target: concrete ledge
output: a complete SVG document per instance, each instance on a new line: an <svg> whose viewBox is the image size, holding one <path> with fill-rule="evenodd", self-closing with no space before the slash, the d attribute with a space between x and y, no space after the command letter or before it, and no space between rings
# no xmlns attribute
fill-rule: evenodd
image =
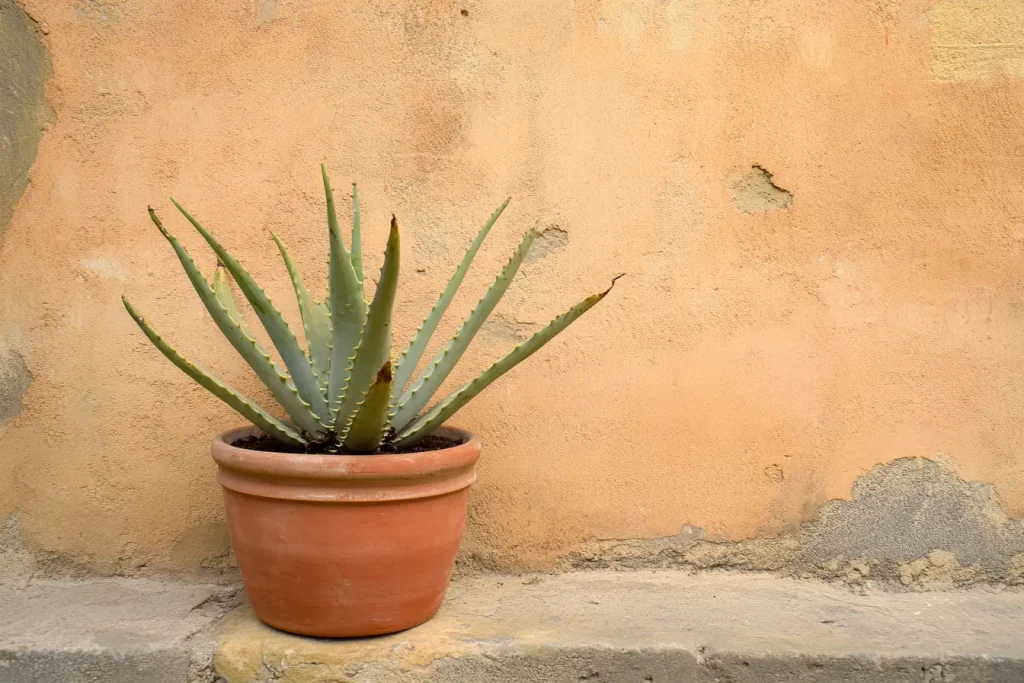
<svg viewBox="0 0 1024 683"><path fill-rule="evenodd" d="M214 681L211 664L214 642L213 626L227 609L237 604L238 588L128 579L93 581L36 581L22 586L0 585L0 681L7 683L174 683Z"/></svg>
<svg viewBox="0 0 1024 683"><path fill-rule="evenodd" d="M748 574L660 572L587 572L556 576L470 578L454 583L441 614L428 624L400 634L366 640L334 641L289 636L258 623L247 606L228 614L219 637L214 663L216 672L230 683L284 681L297 683L450 681L455 682L674 682L859 682L1024 681L1024 593L1010 590L975 589L967 592L857 595L829 585Z"/></svg>
<svg viewBox="0 0 1024 683"><path fill-rule="evenodd" d="M68 582L45 581L19 587L0 587L0 681L7 683L297 683L532 682L713 683L836 682L937 683L941 681L1007 683L1024 680L1024 593L1016 590L974 589L970 591L858 595L826 584L753 574L601 571L552 576L467 578L454 583L442 612L430 623L394 636L344 641L303 638L280 633L257 622L247 605L236 608L236 588L139 580Z"/></svg>

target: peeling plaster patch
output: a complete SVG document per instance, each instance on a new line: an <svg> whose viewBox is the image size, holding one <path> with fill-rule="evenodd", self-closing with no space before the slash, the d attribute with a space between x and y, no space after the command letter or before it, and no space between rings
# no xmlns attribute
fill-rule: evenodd
<svg viewBox="0 0 1024 683"><path fill-rule="evenodd" d="M923 459L899 459L887 465L876 467L856 481L849 501L831 501L822 508L815 523L807 527L804 542L806 560L815 564L837 556L876 558L905 563L928 556L936 550L950 551L961 564L1006 570L1016 552L1024 551L1024 523L1007 519L990 485L961 481L953 471L934 461Z"/></svg>
<svg viewBox="0 0 1024 683"><path fill-rule="evenodd" d="M97 257L95 258L85 258L80 261L80 265L88 271L98 274L102 279L108 279L125 280L126 274L124 268L116 259L110 258Z"/></svg>
<svg viewBox="0 0 1024 683"><path fill-rule="evenodd" d="M529 338L534 330L535 324L518 320L504 314L499 313L493 315L484 323L482 330L491 337L504 341L510 341L517 344Z"/></svg>
<svg viewBox="0 0 1024 683"><path fill-rule="evenodd" d="M256 18L259 23L270 23L276 18L277 0L254 0L254 6Z"/></svg>
<svg viewBox="0 0 1024 683"><path fill-rule="evenodd" d="M0 343L0 425L8 421L20 413L23 407L22 400L31 383L31 375L21 355Z"/></svg>
<svg viewBox="0 0 1024 683"><path fill-rule="evenodd" d="M1002 76L1024 77L1024 4L1018 0L942 0L929 13L933 60L931 70L932 78L941 81L969 81L986 80Z"/></svg>
<svg viewBox="0 0 1024 683"><path fill-rule="evenodd" d="M49 67L46 53L36 36L32 20L14 4L14 0L0 0L0 43L3 47L0 62L0 158L0 237L28 183L28 173L34 160L46 112L43 86Z"/></svg>
<svg viewBox="0 0 1024 683"><path fill-rule="evenodd" d="M559 223L538 221L535 228L539 234L534 240L525 260L529 262L538 260L547 256L553 252L566 246L569 239L568 232L561 227Z"/></svg>
<svg viewBox="0 0 1024 683"><path fill-rule="evenodd" d="M737 210L744 214L765 213L770 211L789 208L793 201L793 197L791 193L772 182L773 175L759 165L754 165L748 170L737 170L729 175L728 184L733 196L733 203Z"/></svg>
<svg viewBox="0 0 1024 683"><path fill-rule="evenodd" d="M691 567L699 569L723 568L766 571L807 578L822 578L856 586L875 586L898 590L947 589L979 583L1024 584L1024 522L1007 518L990 485L963 481L945 465L926 459L906 458L875 467L855 482L850 500L829 501L819 512L818 517L789 535L736 542L710 540L702 529L687 525L679 535L661 539L595 541L567 562L568 568L648 568Z"/></svg>
<svg viewBox="0 0 1024 683"><path fill-rule="evenodd" d="M77 21L81 22L108 23L121 21L123 18L123 11L120 5L115 2L108 2L104 0L76 0L74 5L75 17Z"/></svg>

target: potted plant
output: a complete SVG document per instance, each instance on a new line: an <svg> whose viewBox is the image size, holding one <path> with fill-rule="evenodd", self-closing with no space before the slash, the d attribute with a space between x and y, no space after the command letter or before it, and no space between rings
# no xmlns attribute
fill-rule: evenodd
<svg viewBox="0 0 1024 683"><path fill-rule="evenodd" d="M403 630L432 618L443 600L464 529L468 493L480 449L480 440L467 432L441 425L489 384L544 345L604 297L611 288L587 298L552 321L476 377L429 408L430 401L509 286L537 233L529 231L507 264L456 333L418 373L413 375L435 330L490 229L508 204L507 199L481 228L449 282L402 355L393 360L391 322L399 271L400 238L397 222L393 216L382 267L372 298L365 298L357 188L353 185L353 225L350 251L343 242L327 172L322 166L330 244L327 295L323 302L313 300L283 242L273 234L296 293L307 343L304 349L270 299L240 263L182 205L174 204L214 250L219 260L211 283L150 207L150 218L173 248L193 286L219 329L261 380L289 418L276 417L179 354L124 297L127 312L159 350L190 377L244 416L252 425L221 433L211 445L224 493L230 537L249 599L259 619L279 629L314 636L366 636ZM279 354L283 367L261 346L247 326L231 292L234 286L244 295Z"/></svg>

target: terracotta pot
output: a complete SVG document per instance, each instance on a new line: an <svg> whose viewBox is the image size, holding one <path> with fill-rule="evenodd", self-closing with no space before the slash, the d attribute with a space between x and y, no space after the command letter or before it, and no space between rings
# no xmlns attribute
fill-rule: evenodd
<svg viewBox="0 0 1024 683"><path fill-rule="evenodd" d="M233 441L259 432L250 427L225 432L215 439L211 450L219 468L218 479L223 487L231 541L247 593L258 619L278 629L305 635L333 637L369 636L403 630L427 621L438 611L447 588L464 529L469 486L473 483L481 443L467 432L442 428L438 434L464 441L460 445L442 450L396 455L362 456L311 455L253 451L232 446Z"/></svg>

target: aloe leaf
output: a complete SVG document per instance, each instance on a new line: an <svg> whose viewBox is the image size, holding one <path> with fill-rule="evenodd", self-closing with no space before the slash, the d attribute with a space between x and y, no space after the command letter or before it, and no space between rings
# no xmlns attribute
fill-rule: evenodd
<svg viewBox="0 0 1024 683"><path fill-rule="evenodd" d="M231 287L231 278L225 266L219 260L215 270L212 286L218 300L232 318L240 327L245 334L250 337L255 337L246 325L240 311L237 306Z"/></svg>
<svg viewBox="0 0 1024 683"><path fill-rule="evenodd" d="M439 323L467 273L472 261L490 230L512 198L508 198L493 213L477 234L449 281L446 287L421 325L413 338L398 360L392 390L394 401L398 397L411 377Z"/></svg>
<svg viewBox="0 0 1024 683"><path fill-rule="evenodd" d="M324 434L326 430L315 414L311 412L309 404L301 398L291 378L274 363L269 355L248 331L241 326L241 318L230 291L223 264L219 264L214 277L215 286L210 285L188 253L175 236L166 230L151 207L148 212L152 221L172 246L188 277L212 318L228 340L266 386L277 401L303 431L318 435ZM220 295L215 287L219 287Z"/></svg>
<svg viewBox="0 0 1024 683"><path fill-rule="evenodd" d="M399 432L394 444L398 448L410 447L432 432L484 389L497 379L534 353L600 301L610 292L617 277L608 289L590 296L553 320L523 343L518 345L481 374L452 393L427 412L412 422Z"/></svg>
<svg viewBox="0 0 1024 683"><path fill-rule="evenodd" d="M308 355L314 373L318 379L322 390L326 392L331 358L331 338L330 315L325 305L312 299L297 267L284 244L277 235L271 234L281 254L296 294L308 346Z"/></svg>
<svg viewBox="0 0 1024 683"><path fill-rule="evenodd" d="M354 216L351 242L352 246L351 256L353 267L357 277L360 281L364 280L361 243L361 221L358 194L357 186L354 182L352 186L353 210Z"/></svg>
<svg viewBox="0 0 1024 683"><path fill-rule="evenodd" d="M329 288L329 302L332 330L332 349L328 388L328 398L332 424L338 427L337 414L347 389L355 357L355 350L360 341L367 314L367 304L363 292L362 284L354 269L351 255L344 244L338 224L333 193L325 167L321 165L327 208L328 223L330 235Z"/></svg>
<svg viewBox="0 0 1024 683"><path fill-rule="evenodd" d="M182 356L160 336L123 296L123 304L133 319L157 348L175 365L198 383L238 412L267 435L283 443L299 446L307 445L308 441L299 433L267 412L251 401Z"/></svg>
<svg viewBox="0 0 1024 683"><path fill-rule="evenodd" d="M308 358L285 320L273 305L270 299L238 261L182 206L172 199L173 203L205 239L225 266L260 319L289 372L300 397L310 405L310 409L322 424L328 424L327 405Z"/></svg>
<svg viewBox="0 0 1024 683"><path fill-rule="evenodd" d="M357 349L350 379L335 423L338 434L345 438L349 424L363 398L380 370L390 359L392 334L391 330L392 314L399 273L400 251L400 239L397 221L393 215L383 264L373 300L370 304L362 336Z"/></svg>
<svg viewBox="0 0 1024 683"><path fill-rule="evenodd" d="M537 234L532 228L524 238L505 267L450 341L443 347L417 378L411 387L401 395L394 409L393 424L401 431L424 407L453 369L478 331L502 297L510 284Z"/></svg>
<svg viewBox="0 0 1024 683"><path fill-rule="evenodd" d="M373 453L380 445L387 429L392 379L392 366L389 359L379 370L373 383L360 403L348 429L344 442L345 449L354 453Z"/></svg>

